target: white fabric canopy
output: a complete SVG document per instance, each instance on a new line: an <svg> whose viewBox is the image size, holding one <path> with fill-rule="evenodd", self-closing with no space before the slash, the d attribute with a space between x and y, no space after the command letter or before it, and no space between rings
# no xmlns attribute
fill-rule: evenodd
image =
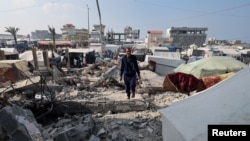
<svg viewBox="0 0 250 141"><path fill-rule="evenodd" d="M250 89L249 85L250 75L250 67L246 67L238 72L234 75L214 86L202 92L183 100L177 102L173 104L166 108L159 110L161 114L162 118L162 133L164 141L203 141L207 140L208 126L210 124L241 124L245 125L250 123L250 117L249 119L250 111Z"/></svg>
<svg viewBox="0 0 250 141"><path fill-rule="evenodd" d="M19 53L19 57L21 60L32 61L33 61L33 54L31 50L26 51L24 53L20 54ZM44 61L42 52L44 51L40 51L40 50L35 53L37 53L37 57L38 61ZM48 57L51 58L52 58L52 51L48 51ZM60 55L54 52L54 55L56 58L60 56Z"/></svg>

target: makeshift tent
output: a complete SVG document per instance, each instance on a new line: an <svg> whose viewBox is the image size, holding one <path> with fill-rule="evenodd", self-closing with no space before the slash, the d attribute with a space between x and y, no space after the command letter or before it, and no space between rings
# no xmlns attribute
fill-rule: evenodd
<svg viewBox="0 0 250 141"><path fill-rule="evenodd" d="M145 61L143 62L148 62L152 61L155 62L155 66L152 66L156 68L153 69L157 74L164 75L174 72L172 71L180 65L185 63L182 59L178 58L166 57L162 56L158 56L146 55Z"/></svg>
<svg viewBox="0 0 250 141"><path fill-rule="evenodd" d="M229 77L235 74L234 72L227 73L219 75L210 76L201 78L202 79L198 79L192 75L179 72L175 73L171 73L166 75L163 82L163 89L167 91L179 92L188 94L188 95L193 91L199 92L204 90L212 86Z"/></svg>
<svg viewBox="0 0 250 141"><path fill-rule="evenodd" d="M31 75L30 71L29 73L28 63L26 61L22 60L1 60L0 63L0 85L5 85L2 83L6 83L8 81L12 82L10 83L15 83L20 80L27 79L27 76Z"/></svg>
<svg viewBox="0 0 250 141"><path fill-rule="evenodd" d="M5 55L7 55L18 54L18 52L16 48L0 48L1 51L2 49L5 53Z"/></svg>
<svg viewBox="0 0 250 141"><path fill-rule="evenodd" d="M231 73L227 73L219 75L212 76L204 77L201 79L203 84L205 87L205 89L210 87L220 82L221 81L222 81L227 78L230 77L236 73L232 72L229 72Z"/></svg>
<svg viewBox="0 0 250 141"><path fill-rule="evenodd" d="M94 63L96 58L95 55L95 51L94 49L84 48L70 48L68 49L69 55L70 67L77 67L74 64L74 58L78 56L78 60L79 58L83 64L92 64Z"/></svg>
<svg viewBox="0 0 250 141"><path fill-rule="evenodd" d="M189 57L189 58L187 62L188 63L194 62L204 58L203 56L193 56Z"/></svg>
<svg viewBox="0 0 250 141"><path fill-rule="evenodd" d="M205 89L205 85L204 87L202 80L197 78L192 75L179 72L175 73L171 73L166 75L163 84L163 89L166 90L172 91L176 91L184 93L191 94L189 93L196 90L200 91ZM172 88L174 87L175 89Z"/></svg>
<svg viewBox="0 0 250 141"><path fill-rule="evenodd" d="M232 57L241 56L241 53L235 49L228 49L223 48L219 49L221 52L223 56L231 56Z"/></svg>
<svg viewBox="0 0 250 141"><path fill-rule="evenodd" d="M27 50L29 51L26 51L23 53L19 55L19 57L21 60L32 61L33 61L33 54L31 50ZM39 50L37 52L36 50L37 56L38 61L44 61L43 58L43 53L42 52L44 51ZM52 58L52 51L48 51L48 58ZM60 55L54 52L53 52L55 57L58 58L56 57L60 57Z"/></svg>
<svg viewBox="0 0 250 141"><path fill-rule="evenodd" d="M10 60L19 59L18 56L18 52L16 48L0 48L0 50L4 51L5 56L5 60Z"/></svg>
<svg viewBox="0 0 250 141"><path fill-rule="evenodd" d="M30 62L34 65L33 54L31 50L28 50L21 54L19 54L19 58L22 60L24 60ZM38 65L40 66L44 66L44 64L43 51L39 50L35 52L37 53L37 55ZM54 53L54 57L57 59L60 59L60 55L55 52L53 52ZM48 58L52 58L52 52L52 51L48 51Z"/></svg>
<svg viewBox="0 0 250 141"><path fill-rule="evenodd" d="M211 87L206 90L188 98L174 103L168 107L163 109L159 110L162 118L162 133L164 141L203 141L207 140L208 129L208 125L213 124L223 125L232 124L241 124L245 125L250 123L250 95L249 93L250 89L249 85L250 73L250 68L249 66L239 71L232 76L218 84Z"/></svg>
<svg viewBox="0 0 250 141"><path fill-rule="evenodd" d="M175 69L174 68L174 72L180 72L193 75L194 76L198 78L202 78L203 77L216 75L223 74L229 72L236 72L242 69L243 68L247 67L247 65L234 58L226 56L211 56L209 57L203 58L197 61L181 65Z"/></svg>

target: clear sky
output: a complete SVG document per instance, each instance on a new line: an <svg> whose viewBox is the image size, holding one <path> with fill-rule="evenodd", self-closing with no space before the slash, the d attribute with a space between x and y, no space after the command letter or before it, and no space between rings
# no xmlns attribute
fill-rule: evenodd
<svg viewBox="0 0 250 141"><path fill-rule="evenodd" d="M166 37L165 32L167 28L174 27L208 27L207 38L212 37L221 40L241 40L250 43L250 0L99 0L99 4L101 15L101 23L106 26L105 33L111 29L115 32L123 32L125 27L129 26L135 29L140 29L141 33L141 38L145 38L148 30L161 30L164 32L163 37ZM90 30L92 30L94 24L100 24L100 23L96 0L0 0L0 34L7 34L5 31L5 27L13 26L20 28L19 34L27 35L28 34L35 30L48 30L48 25L55 27L56 33L61 33L62 26L69 23L74 25L78 28L88 28L88 10L89 12L89 20Z"/></svg>

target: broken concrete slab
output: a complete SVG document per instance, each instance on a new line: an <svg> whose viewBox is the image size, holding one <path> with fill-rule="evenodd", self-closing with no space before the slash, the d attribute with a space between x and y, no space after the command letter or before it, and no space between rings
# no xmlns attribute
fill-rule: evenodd
<svg viewBox="0 0 250 141"><path fill-rule="evenodd" d="M4 130L6 135L8 135L11 140L30 141L43 141L43 136L41 132L41 127L36 121L31 111L29 110L25 110L21 108L16 106L12 107L9 106L4 108L0 111L0 121L1 129Z"/></svg>
<svg viewBox="0 0 250 141"><path fill-rule="evenodd" d="M59 124L55 127L57 130L54 134L53 132L54 136L53 137L55 141L73 141L84 140L88 140L93 133L95 127L95 123L91 115L86 115L84 121L77 121L80 123L75 126L67 128L68 127L64 126L68 124ZM80 118L79 120L81 120Z"/></svg>
<svg viewBox="0 0 250 141"><path fill-rule="evenodd" d="M38 84L40 81L40 77L38 76L34 76L36 77L31 77L27 79L23 80L20 81L15 83L15 84L10 85L9 87L1 88L0 89L0 93L3 93L15 90L22 89L28 89L26 88L31 87Z"/></svg>

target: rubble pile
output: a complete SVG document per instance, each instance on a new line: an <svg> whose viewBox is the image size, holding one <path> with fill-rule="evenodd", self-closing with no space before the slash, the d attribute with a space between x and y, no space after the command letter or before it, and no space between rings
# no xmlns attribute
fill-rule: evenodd
<svg viewBox="0 0 250 141"><path fill-rule="evenodd" d="M52 141L78 141L82 140L91 141L153 141L162 141L162 131L161 133L162 126L160 114L157 110L170 105L174 102L188 97L185 94L162 91L157 91L157 89L152 89L148 94L147 88L143 85L153 80L148 77L143 78L144 71L142 74L142 83L137 89L137 93L135 99L127 100L126 97L123 83L118 81L118 68L116 64L100 62L96 64L88 66L85 68L72 71L67 71L59 73L61 70L55 68L51 71L54 75L46 77L44 83L40 81L32 81L32 83L25 83L25 86L14 87L5 91L1 91L0 108L0 139L11 140Z"/></svg>

